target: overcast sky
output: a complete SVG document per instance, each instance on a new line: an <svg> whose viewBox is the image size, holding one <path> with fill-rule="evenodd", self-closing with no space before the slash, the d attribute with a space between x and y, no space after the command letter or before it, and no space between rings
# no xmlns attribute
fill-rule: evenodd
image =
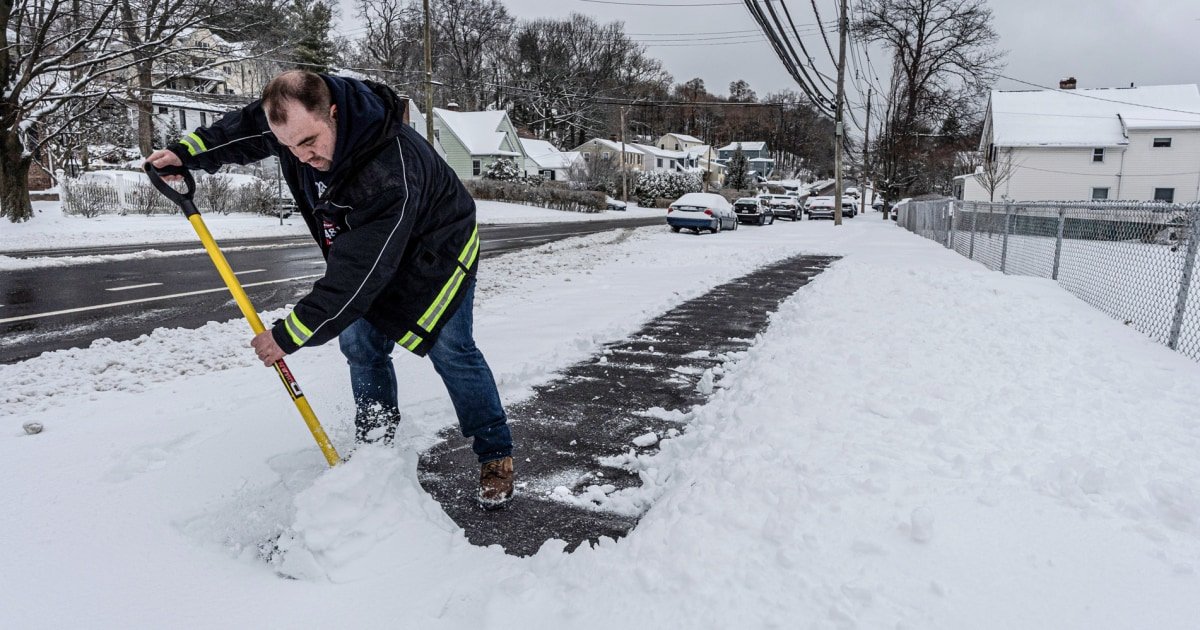
<svg viewBox="0 0 1200 630"><path fill-rule="evenodd" d="M1200 3L1195 0L991 0L995 27L1000 37L999 47L1008 51L1004 75L1040 85L1055 86L1061 77L1076 76L1080 88L1187 83L1200 83ZM745 79L759 95L796 86L764 39L751 33L757 26L742 3L713 6L636 6L572 0L503 0L512 15L521 18L562 17L574 12L590 15L604 22L621 20L633 38L646 44L651 55L661 60L677 83L699 76L711 92L724 95L731 80ZM801 30L811 54L828 59L823 43L810 25L816 22L810 1L785 0L795 22ZM343 29L362 29L354 14L355 0L341 0ZM836 20L837 0L817 0L823 21ZM648 3L692 4L730 2L726 0L644 0ZM871 49L875 67L884 71L887 57L882 50ZM1006 79L996 85L1002 89L1020 89L1029 87ZM822 69L832 76L833 66L827 62ZM836 34L830 36L836 53ZM681 42L688 37L705 41Z"/></svg>

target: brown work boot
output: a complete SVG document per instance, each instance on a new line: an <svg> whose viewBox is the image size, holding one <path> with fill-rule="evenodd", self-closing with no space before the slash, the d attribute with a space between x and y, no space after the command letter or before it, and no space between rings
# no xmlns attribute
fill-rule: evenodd
<svg viewBox="0 0 1200 630"><path fill-rule="evenodd" d="M480 484L478 499L481 505L486 509L497 509L503 507L511 498L513 494L513 483L514 473L512 456L483 463L481 467Z"/></svg>

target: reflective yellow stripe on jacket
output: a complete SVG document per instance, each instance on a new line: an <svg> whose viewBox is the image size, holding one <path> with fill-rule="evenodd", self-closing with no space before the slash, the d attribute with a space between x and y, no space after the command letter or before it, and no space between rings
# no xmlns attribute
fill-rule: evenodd
<svg viewBox="0 0 1200 630"><path fill-rule="evenodd" d="M302 324L293 311L284 321L284 325L285 329L293 341L297 346L301 346L310 339L312 335L312 331Z"/></svg>
<svg viewBox="0 0 1200 630"><path fill-rule="evenodd" d="M207 148L201 138L193 132L180 139L180 143L184 144L187 148L190 155L194 157L198 153L207 151Z"/></svg>
<svg viewBox="0 0 1200 630"><path fill-rule="evenodd" d="M444 315L460 289L468 274L463 269L470 268L478 256L480 245L478 234L478 227L476 224L471 236L458 257L459 267L455 268L454 272L442 288L433 302L419 319L418 324L424 332L431 332ZM398 343L410 351L415 351L424 338L410 330Z"/></svg>

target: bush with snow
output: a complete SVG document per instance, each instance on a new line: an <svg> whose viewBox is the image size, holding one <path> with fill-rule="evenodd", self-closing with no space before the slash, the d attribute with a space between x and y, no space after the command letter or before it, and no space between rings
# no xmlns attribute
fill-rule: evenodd
<svg viewBox="0 0 1200 630"><path fill-rule="evenodd" d="M482 175L484 179L503 181L512 181L520 179L524 174L513 161L507 158L499 158L487 166Z"/></svg>
<svg viewBox="0 0 1200 630"><path fill-rule="evenodd" d="M675 199L689 192L700 192L702 184L700 178L695 174L676 171L644 171L637 174L634 190L636 196L651 206L656 198Z"/></svg>

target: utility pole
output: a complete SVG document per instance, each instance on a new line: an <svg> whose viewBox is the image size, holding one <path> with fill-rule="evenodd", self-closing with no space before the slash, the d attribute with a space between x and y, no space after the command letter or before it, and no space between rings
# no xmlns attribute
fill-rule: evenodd
<svg viewBox="0 0 1200 630"><path fill-rule="evenodd" d="M627 174L626 161L626 157L625 153L626 149L625 141L626 137L625 122L626 107L619 108L621 135L621 150L619 158L620 162L622 181L622 201L628 205Z"/></svg>
<svg viewBox="0 0 1200 630"><path fill-rule="evenodd" d="M433 89L431 19L429 0L423 0L424 20L424 59L426 75L425 87L426 97L426 132L427 140L430 144L435 146L433 99L432 91Z"/></svg>
<svg viewBox="0 0 1200 630"><path fill-rule="evenodd" d="M844 80L846 60L847 16L847 0L840 0L839 41L839 56L837 82L835 130L835 204L834 221L835 225L842 225L842 210L843 188L842 171L844 126L843 119L844 95Z"/></svg>
<svg viewBox="0 0 1200 630"><path fill-rule="evenodd" d="M860 184L860 210L859 214L865 216L865 211L866 191L867 187L865 182L870 181L869 170L869 146L870 130L871 108L871 101L873 93L873 88L869 88L867 102L865 136L863 150L862 174ZM873 201L874 201L875 190L872 184L871 188Z"/></svg>

